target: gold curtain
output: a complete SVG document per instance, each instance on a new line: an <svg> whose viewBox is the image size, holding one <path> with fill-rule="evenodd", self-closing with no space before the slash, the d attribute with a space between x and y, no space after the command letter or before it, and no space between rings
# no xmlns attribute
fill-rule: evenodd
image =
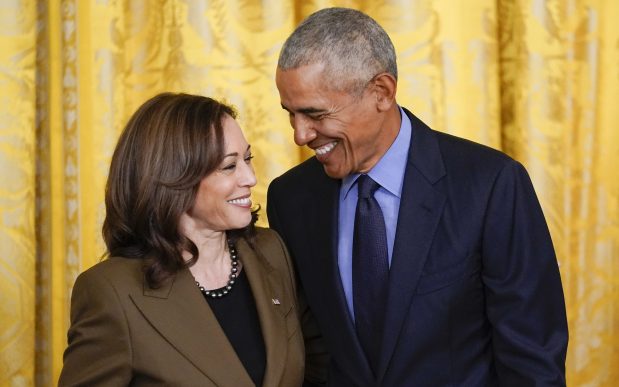
<svg viewBox="0 0 619 387"><path fill-rule="evenodd" d="M273 75L281 43L301 19L317 9L333 5L357 8L376 18L392 37L397 50L400 74L398 100L435 128L499 148L527 165L549 223L561 268L571 335L567 367L569 386L612 386L619 377L619 169L619 108L619 2L612 0L416 0L316 1L248 0L15 0L0 2L0 289L0 386L54 386L62 365L62 352L66 344L70 290L76 275L98 261L105 250L99 234L104 212L102 201L107 170L117 135L129 116L145 99L161 91L183 91L203 94L226 100L238 108L241 124L254 150L259 183L253 197L264 206L269 181L308 155L293 144L287 117L281 110Z"/></svg>

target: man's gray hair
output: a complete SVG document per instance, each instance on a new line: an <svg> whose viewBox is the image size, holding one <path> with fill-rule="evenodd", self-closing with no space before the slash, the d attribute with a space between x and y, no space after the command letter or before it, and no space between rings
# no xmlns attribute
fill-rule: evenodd
<svg viewBox="0 0 619 387"><path fill-rule="evenodd" d="M325 64L325 82L336 89L345 91L355 95L360 95L373 77L378 74L384 72L391 73L397 80L397 69L395 49L391 40L385 31L374 19L363 13L352 9L335 7L320 10L307 17L295 30L285 42L279 57L278 66L281 70L295 69L302 66L319 63Z"/></svg>

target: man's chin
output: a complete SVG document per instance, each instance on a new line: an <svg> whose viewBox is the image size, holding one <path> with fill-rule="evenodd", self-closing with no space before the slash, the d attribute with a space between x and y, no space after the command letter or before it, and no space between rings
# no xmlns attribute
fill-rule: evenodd
<svg viewBox="0 0 619 387"><path fill-rule="evenodd" d="M342 169L338 168L334 168L334 167L327 164L323 164L323 168L327 176L334 179L342 179L348 175L348 173Z"/></svg>

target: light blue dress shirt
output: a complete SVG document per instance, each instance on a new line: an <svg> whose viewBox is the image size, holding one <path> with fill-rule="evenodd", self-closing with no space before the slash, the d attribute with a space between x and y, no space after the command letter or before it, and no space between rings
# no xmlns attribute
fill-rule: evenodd
<svg viewBox="0 0 619 387"><path fill-rule="evenodd" d="M389 266L391 262L403 182L412 132L410 120L400 107L401 125L398 135L392 145L374 167L368 172L369 176L381 186L375 193L375 197L379 204L384 216L387 235ZM352 174L342 180L339 198L338 237L338 261L340 276L350 314L354 318L352 278L352 255L354 223L358 194L356 181L360 174Z"/></svg>

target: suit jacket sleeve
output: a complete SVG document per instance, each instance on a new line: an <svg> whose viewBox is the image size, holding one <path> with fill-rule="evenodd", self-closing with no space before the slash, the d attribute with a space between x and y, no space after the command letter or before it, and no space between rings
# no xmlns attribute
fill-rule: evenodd
<svg viewBox="0 0 619 387"><path fill-rule="evenodd" d="M72 386L76 385L93 386L129 385L131 378L131 352L128 326L118 295L113 287L105 278L87 270L79 276L73 288L70 314L71 326L68 332L68 346L64 354L64 363L59 382L59 386Z"/></svg>
<svg viewBox="0 0 619 387"><path fill-rule="evenodd" d="M325 385L326 383L329 358L324 341L314 317L306 302L302 286L297 275L294 282L297 284L297 301L299 317L303 333L305 350L305 376L304 387L309 387ZM282 238L286 238L280 225L275 207L275 203L274 194L269 186L267 204L267 214L270 228L274 229Z"/></svg>
<svg viewBox="0 0 619 387"><path fill-rule="evenodd" d="M511 161L502 170L496 179L487 209L482 246L483 279L485 286L487 315L493 329L492 342L495 358L495 364L501 385L565 385L565 363L568 335L564 299L558 266L547 225L527 172L518 162Z"/></svg>

